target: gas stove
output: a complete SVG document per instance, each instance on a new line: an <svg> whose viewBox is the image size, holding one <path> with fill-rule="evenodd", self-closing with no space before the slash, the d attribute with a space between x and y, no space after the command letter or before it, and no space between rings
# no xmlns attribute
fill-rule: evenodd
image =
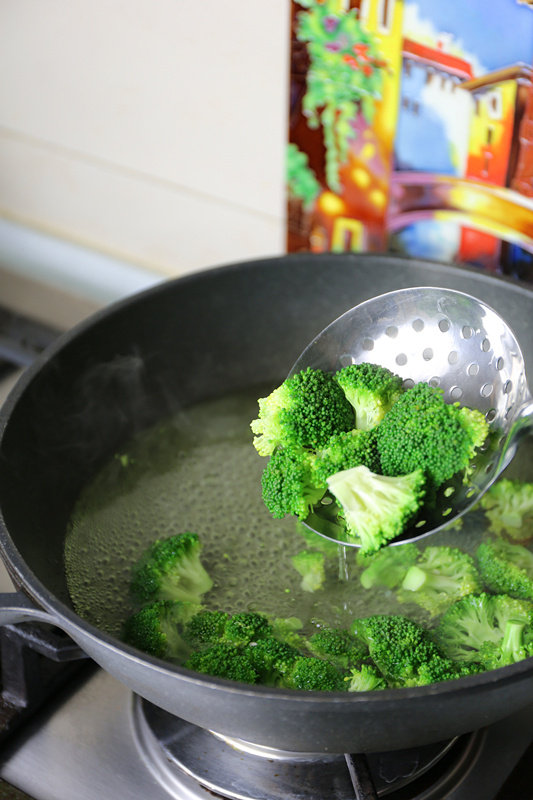
<svg viewBox="0 0 533 800"><path fill-rule="evenodd" d="M204 800L215 797L246 798L252 800L307 800L326 797L338 800L355 798L344 757L308 754L292 754L254 747L242 742L228 741L176 719L140 700L108 674L89 665L88 670L63 687L54 698L3 746L0 758L0 775L7 784L16 787L34 800L102 800L120 797L126 800ZM529 776L532 739L531 721L533 705L491 727L445 743L397 753L374 754L367 756L379 797L386 796L393 800L527 800L533 796Z"/></svg>
<svg viewBox="0 0 533 800"><path fill-rule="evenodd" d="M364 780L366 768L377 796L398 800L533 800L529 768L533 754L533 705L487 728L448 741L403 751L362 756L286 752L222 737L176 718L133 695L131 691L74 650L68 657L54 655L54 643L25 627L21 641L16 629L2 632L1 666L4 714L0 713L0 796L20 800L102 800L119 797L126 800L206 800L215 796L245 800L311 800L324 797L341 800L357 797L361 800L376 796L365 792ZM46 318L37 319L8 307L0 317L0 404L29 362L65 327L92 310L83 304L71 307L71 320L59 324L51 306ZM47 691L43 693L42 671L37 673L38 692L25 684L34 669L20 658L34 658L36 649L44 659L50 651L56 663ZM14 590L5 568L0 563L0 592Z"/></svg>

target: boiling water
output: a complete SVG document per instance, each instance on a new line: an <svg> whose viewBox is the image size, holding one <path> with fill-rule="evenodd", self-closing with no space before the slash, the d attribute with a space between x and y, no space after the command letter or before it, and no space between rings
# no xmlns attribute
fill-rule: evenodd
<svg viewBox="0 0 533 800"><path fill-rule="evenodd" d="M133 439L123 451L115 454L83 492L74 509L66 539L65 560L68 587L78 615L111 634L120 636L123 621L132 610L128 589L131 566L153 540L188 530L197 532L203 544L202 559L215 584L205 598L205 605L233 613L250 609L282 617L297 616L310 626L318 622L347 626L351 618L376 613L403 613L418 618L423 614L417 606L398 605L392 592L361 589L355 560L355 550L330 544L292 519L273 520L261 499L261 473L267 462L254 451L249 423L257 414L257 389L251 392L207 402L163 422ZM300 577L291 564L291 555L303 549L325 549L327 583L314 594L300 590ZM471 513L462 530L432 537L431 544L449 543L472 551L483 532L482 514Z"/></svg>

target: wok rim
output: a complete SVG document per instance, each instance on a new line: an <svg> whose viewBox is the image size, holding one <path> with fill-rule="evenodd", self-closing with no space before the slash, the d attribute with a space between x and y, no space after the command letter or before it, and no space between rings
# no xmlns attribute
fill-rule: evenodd
<svg viewBox="0 0 533 800"><path fill-rule="evenodd" d="M71 630L80 630L83 637L88 637L97 645L104 643L106 648L127 656L128 660L148 665L159 673L171 676L176 675L190 684L221 692L278 701L298 701L298 697L317 706L337 706L341 703L354 708L361 704L383 707L401 704L409 706L413 701L436 695L443 698L481 692L492 685L504 686L516 683L533 671L533 656L511 665L469 676L420 687L411 687L362 692L313 691L280 688L242 683L201 674L143 653L85 620L47 588L34 573L21 555L9 531L0 505L0 554L12 579L29 598L52 617L49 623L62 629L72 636ZM294 261L352 261L355 268L359 260L421 264L431 272L441 271L445 267L449 274L465 274L483 284L495 281L520 294L529 293L533 302L533 289L530 285L504 276L482 273L472 267L424 259L415 259L400 255L376 253L295 253L227 263L163 281L112 303L96 311L60 335L23 371L0 408L0 450L10 418L20 399L44 367L71 343L106 319L132 305L143 302L146 298L170 291L172 287L198 281L208 281L212 276L265 265ZM427 284L434 288L440 284Z"/></svg>

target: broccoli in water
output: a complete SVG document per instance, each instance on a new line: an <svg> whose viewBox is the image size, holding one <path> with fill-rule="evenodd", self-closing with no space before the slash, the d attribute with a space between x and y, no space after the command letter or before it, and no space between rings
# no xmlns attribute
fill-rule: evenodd
<svg viewBox="0 0 533 800"><path fill-rule="evenodd" d="M142 603L158 600L181 600L200 604L203 595L212 588L212 580L200 560L201 544L198 535L192 532L183 532L154 542L141 557L132 569L131 590L134 597Z"/></svg>
<svg viewBox="0 0 533 800"><path fill-rule="evenodd" d="M328 480L328 487L340 506L340 513L345 523L348 535L361 542L362 553L373 553L401 534L419 510L423 502L425 479L422 470L416 469L411 473L395 477L379 475L362 466L334 474Z"/></svg>
<svg viewBox="0 0 533 800"><path fill-rule="evenodd" d="M257 683L260 679L260 672L266 673L265 665L259 670L260 659L252 659L250 648L258 646L260 641L272 638L272 627L265 615L253 612L242 612L231 615L220 611L201 610L191 618L185 628L184 637L189 645L194 648L185 663L186 667L202 673L247 683ZM271 672L274 665L270 664Z"/></svg>
<svg viewBox="0 0 533 800"><path fill-rule="evenodd" d="M533 615L533 604L526 601L513 598L506 595L492 595L485 593L465 596L447 609L434 632L435 640L446 655L456 661L468 663L480 662L486 670L508 664L532 654L531 650Z"/></svg>
<svg viewBox="0 0 533 800"><path fill-rule="evenodd" d="M370 430L380 423L383 418L403 392L402 378L383 366L365 362L358 364L351 364L341 369L336 373L335 377L355 411L355 427L364 430Z"/></svg>
<svg viewBox="0 0 533 800"><path fill-rule="evenodd" d="M340 471L363 465L375 472L381 471L375 431L370 431L354 429L349 431L333 435L322 449L318 450L312 464L315 480L318 484L325 487L327 478Z"/></svg>
<svg viewBox="0 0 533 800"><path fill-rule="evenodd" d="M303 640L301 632L303 628L303 622L297 617L292 617L282 618L278 617L271 619L273 636L280 641L290 645L296 648L301 648Z"/></svg>
<svg viewBox="0 0 533 800"><path fill-rule="evenodd" d="M484 442L489 430L487 421L481 412L445 403L442 389L420 382L404 392L383 419L376 432L382 470L385 475L401 475L409 473L416 469L422 469L433 486L438 487L457 473L467 468L476 451Z"/></svg>
<svg viewBox="0 0 533 800"><path fill-rule="evenodd" d="M348 683L348 692L358 692L380 690L388 688L387 682L374 665L364 663L357 667L352 669L349 676L344 678Z"/></svg>
<svg viewBox="0 0 533 800"><path fill-rule="evenodd" d="M217 642L224 642L239 646L272 635L272 627L266 616L255 612L242 612L231 615L218 610L201 609L188 620L184 630L184 637L190 645L196 647Z"/></svg>
<svg viewBox="0 0 533 800"><path fill-rule="evenodd" d="M175 661L182 661L189 653L190 647L180 632L193 616L198 613L200 608L197 604L180 601L155 601L145 606L127 619L124 626L123 637L125 642L148 654L164 659Z"/></svg>
<svg viewBox="0 0 533 800"><path fill-rule="evenodd" d="M280 684L287 688L316 691L347 691L343 673L332 663L324 659L311 656L299 656L293 663Z"/></svg>
<svg viewBox="0 0 533 800"><path fill-rule="evenodd" d="M278 639L274 636L269 636L249 645L247 652L251 663L258 675L260 683L272 686L280 685L293 667L295 662L301 655L300 651L291 645Z"/></svg>
<svg viewBox="0 0 533 800"><path fill-rule="evenodd" d="M309 637L307 644L308 648L313 655L328 660L340 669L348 669L356 667L360 663L367 653L367 648L365 644L347 630L328 627L324 627L319 629Z"/></svg>
<svg viewBox="0 0 533 800"><path fill-rule="evenodd" d="M261 480L263 501L274 518L282 518L288 514L296 515L300 519L305 519L314 505L319 502L325 493L326 487L325 483L317 485L315 472L313 466L314 458L312 454L301 449L296 450L280 448L274 452L262 474Z"/></svg>
<svg viewBox="0 0 533 800"><path fill-rule="evenodd" d="M462 666L443 654L431 639L428 631L409 618L399 615L374 615L369 617L355 620L352 625L352 632L367 644L370 656L374 665L390 687L420 686L465 676L478 669Z"/></svg>
<svg viewBox="0 0 533 800"><path fill-rule="evenodd" d="M325 580L325 554L321 551L307 550L303 550L291 557L291 563L301 577L300 587L307 592L313 592L322 588Z"/></svg>
<svg viewBox="0 0 533 800"><path fill-rule="evenodd" d="M510 538L519 542L526 541L533 537L533 483L501 478L481 498L480 503L490 524L490 530L499 535L504 534Z"/></svg>
<svg viewBox="0 0 533 800"><path fill-rule="evenodd" d="M255 612L241 612L232 615L226 623L223 636L224 640L236 645L243 645L252 642L256 642L260 639L271 635L272 631L272 627L266 616Z"/></svg>
<svg viewBox="0 0 533 800"><path fill-rule="evenodd" d="M196 672L249 684L256 684L259 679L259 675L251 660L247 649L227 642L216 642L203 649L192 652L183 666Z"/></svg>
<svg viewBox="0 0 533 800"><path fill-rule="evenodd" d="M192 647L196 647L221 641L224 635L224 631L230 615L225 612L214 610L202 609L192 616L185 626L183 634L184 638Z"/></svg>
<svg viewBox="0 0 533 800"><path fill-rule="evenodd" d="M507 594L512 597L533 601L533 553L522 545L502 539L480 544L476 552L476 557L482 577L488 589L495 593Z"/></svg>
<svg viewBox="0 0 533 800"><path fill-rule="evenodd" d="M318 369L308 368L288 378L267 396L258 400L259 409L258 418L252 421L251 426L254 435L253 445L261 456L271 455L277 447L300 448L304 447L315 448L322 447L334 433L350 430L354 427L354 411L339 385L330 374Z"/></svg>
<svg viewBox="0 0 533 800"><path fill-rule="evenodd" d="M384 548L375 553L370 554L364 553L359 549L356 556L356 562L358 566L363 568L359 576L361 584L365 590L380 586L390 589L396 588L402 581L410 567L414 564L420 552L414 543L408 543L400 546Z"/></svg>
<svg viewBox="0 0 533 800"><path fill-rule="evenodd" d="M445 546L430 546L425 549L416 562L407 571L397 594L399 601L416 603L432 615L440 614L453 602L466 595L480 592L483 588L480 576L472 557L459 549Z"/></svg>

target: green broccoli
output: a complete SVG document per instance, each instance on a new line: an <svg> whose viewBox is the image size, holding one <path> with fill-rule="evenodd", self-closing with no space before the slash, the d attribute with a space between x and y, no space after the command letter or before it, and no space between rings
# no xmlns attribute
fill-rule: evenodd
<svg viewBox="0 0 533 800"><path fill-rule="evenodd" d="M373 663L390 687L418 686L459 677L460 670L450 658L446 658L432 640L427 630L409 618L399 615L375 615L355 620L351 628L355 635L366 643Z"/></svg>
<svg viewBox="0 0 533 800"><path fill-rule="evenodd" d="M181 661L189 654L190 648L180 631L199 610L198 604L179 601L154 601L128 617L124 625L123 638L125 642L148 654L159 658L176 661Z"/></svg>
<svg viewBox="0 0 533 800"><path fill-rule="evenodd" d="M493 595L483 592L478 594L467 595L454 603L446 610L434 631L435 640L447 657L460 662L478 662L484 657L482 649L487 642L500 647L505 634L507 623L512 620L522 620L529 630L533 621L533 604L501 594Z"/></svg>
<svg viewBox="0 0 533 800"><path fill-rule="evenodd" d="M200 560L201 544L197 533L183 532L154 542L141 557L132 568L131 591L134 597L142 603L157 600L179 600L200 603L203 595L212 588L212 580Z"/></svg>
<svg viewBox="0 0 533 800"><path fill-rule="evenodd" d="M310 636L307 642L308 649L314 656L324 658L332 663L340 669L348 669L357 666L367 654L367 648L365 644L347 630L329 627L324 627L319 629Z"/></svg>
<svg viewBox="0 0 533 800"><path fill-rule="evenodd" d="M476 557L482 577L488 589L495 593L507 594L512 597L533 601L533 553L522 545L502 539L483 543L477 548Z"/></svg>
<svg viewBox="0 0 533 800"><path fill-rule="evenodd" d="M355 420L356 428L364 430L370 430L378 425L403 392L402 378L385 367L376 364L366 363L352 364L341 369L336 373L335 377L355 411Z"/></svg>
<svg viewBox="0 0 533 800"><path fill-rule="evenodd" d="M284 618L276 617L271 619L272 631L274 637L280 641L290 645L295 648L304 648L304 641L301 632L303 628L303 623L297 616Z"/></svg>
<svg viewBox="0 0 533 800"><path fill-rule="evenodd" d="M197 650L191 653L184 665L188 669L204 674L249 684L256 684L259 679L259 674L253 665L247 648L243 648L228 642L216 642L203 649Z"/></svg>
<svg viewBox="0 0 533 800"><path fill-rule="evenodd" d="M328 487L340 507L340 516L344 521L348 535L359 541L363 553L373 553L404 532L422 505L425 480L423 472L417 468L411 473L395 477L378 475L363 466L359 466L335 474L328 479Z"/></svg>
<svg viewBox="0 0 533 800"><path fill-rule="evenodd" d="M319 502L325 493L326 487L325 482L321 486L316 483L317 478L314 468L314 456L307 451L279 448L271 456L262 474L261 480L263 501L274 518L282 518L288 514L296 515L301 520L306 518L315 504Z"/></svg>
<svg viewBox="0 0 533 800"><path fill-rule="evenodd" d="M533 483L505 478L501 478L481 497L480 504L490 524L490 530L499 535L504 534L516 541L523 542L533 537Z"/></svg>
<svg viewBox="0 0 533 800"><path fill-rule="evenodd" d="M482 582L473 558L468 554L456 548L444 546L429 546L421 553L416 563L411 566L406 573L397 594L398 599L402 602L415 602L432 615L440 614L453 602L466 595L482 592Z"/></svg>
<svg viewBox="0 0 533 800"><path fill-rule="evenodd" d="M325 447L317 451L316 456L312 463L316 483L320 486L326 486L327 478L340 471L361 465L365 466L375 473L381 471L375 431L370 431L354 429L349 431L333 435L329 440Z"/></svg>
<svg viewBox="0 0 533 800"><path fill-rule="evenodd" d="M223 635L224 640L236 645L242 645L257 641L272 634L272 627L266 616L255 612L240 612L230 616L226 623Z"/></svg>
<svg viewBox="0 0 533 800"><path fill-rule="evenodd" d="M217 642L223 639L225 627L230 617L228 613L216 610L202 609L191 618L186 625L183 632L184 639L192 646L196 648L203 645Z"/></svg>
<svg viewBox="0 0 533 800"><path fill-rule="evenodd" d="M376 431L378 448L383 474L393 476L406 474L420 468L435 488L468 467L477 447L482 445L488 433L488 423L481 412L469 409L462 409L456 404L447 404L444 400L443 391L422 381L404 392L383 419Z"/></svg>
<svg viewBox="0 0 533 800"><path fill-rule="evenodd" d="M394 589L401 583L407 571L415 562L419 554L417 546L413 543L409 543L399 546L384 548L375 553L370 554L364 553L359 549L356 556L356 564L363 569L359 576L361 584L365 589L370 589L376 586L382 586L389 589Z"/></svg>
<svg viewBox="0 0 533 800"><path fill-rule="evenodd" d="M318 369L308 368L286 379L266 397L258 399L259 410L258 417L251 422L251 428L254 435L253 445L261 456L271 455L277 447L301 448L306 447L314 449L324 446L333 434L352 429L354 425L354 411L337 382L330 374Z"/></svg>
<svg viewBox="0 0 533 800"><path fill-rule="evenodd" d="M352 669L349 676L344 678L348 683L348 692L356 692L380 690L388 688L387 682L379 672L373 665L363 663L358 667Z"/></svg>
<svg viewBox="0 0 533 800"><path fill-rule="evenodd" d="M324 659L311 656L299 656L293 663L289 670L284 676L280 684L286 688L314 691L346 691L347 687L344 680L344 674L335 665Z"/></svg>
<svg viewBox="0 0 533 800"><path fill-rule="evenodd" d="M301 577L300 587L303 591L310 592L314 592L322 588L325 580L325 554L321 551L303 550L291 557L291 563Z"/></svg>
<svg viewBox="0 0 533 800"><path fill-rule="evenodd" d="M497 643L490 641L486 641L481 645L478 656L479 660L485 669L494 669L515 663L533 655L533 632L531 626L523 619L510 619L506 621L501 640Z"/></svg>
<svg viewBox="0 0 533 800"><path fill-rule="evenodd" d="M280 685L283 681L285 676L289 674L295 662L302 655L298 649L285 642L278 640L274 635L256 640L248 646L248 654L251 664L258 675L260 683L273 686Z"/></svg>

